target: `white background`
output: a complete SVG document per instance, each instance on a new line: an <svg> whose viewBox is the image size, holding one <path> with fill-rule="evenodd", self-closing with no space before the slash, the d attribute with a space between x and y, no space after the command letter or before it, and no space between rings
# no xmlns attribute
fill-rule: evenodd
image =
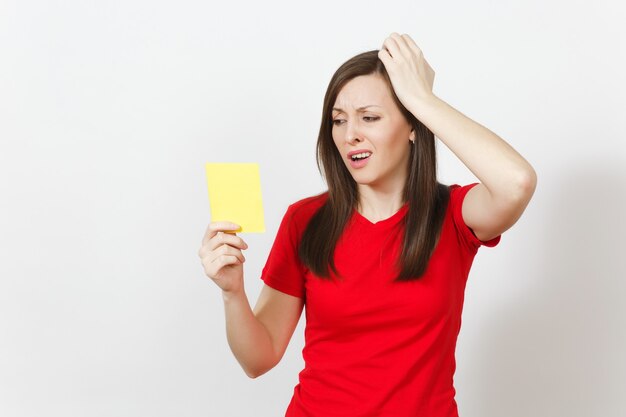
<svg viewBox="0 0 626 417"><path fill-rule="evenodd" d="M499 247L480 249L468 281L462 328L457 347L456 395L461 417L623 417L626 413L622 395L626 390L626 282L626 224L625 65L626 14L620 1L525 1L419 2L397 1L235 2L118 0L111 1L3 0L0 6L0 416L283 416L302 365L304 316L280 365L258 379L248 379L228 349L220 290L204 274L196 252L210 218L204 162L259 162L268 232L241 235L249 245L245 267L247 293L254 306L261 287L260 273L287 205L325 189L315 164L315 146L325 88L338 65L359 52L379 48L390 32L409 33L436 71L434 93L505 139L536 168L539 183L534 197L522 219L503 236ZM440 182L467 184L477 179L438 141Z"/></svg>

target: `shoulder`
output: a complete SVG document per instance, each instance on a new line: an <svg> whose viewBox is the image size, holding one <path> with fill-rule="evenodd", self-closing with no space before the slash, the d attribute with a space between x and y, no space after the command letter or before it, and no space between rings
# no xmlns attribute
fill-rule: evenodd
<svg viewBox="0 0 626 417"><path fill-rule="evenodd" d="M479 183L472 183L465 185L460 185L455 183L448 186L449 191L450 195L450 200L455 203L459 201L462 201L469 190Z"/></svg>
<svg viewBox="0 0 626 417"><path fill-rule="evenodd" d="M319 194L301 199L288 206L287 213L288 215L298 221L308 221L326 202L328 198L328 192L326 191Z"/></svg>
<svg viewBox="0 0 626 417"><path fill-rule="evenodd" d="M464 199L469 190L479 183L472 183L464 185L461 185L457 183L452 183L454 184L448 185L449 196L447 212L451 213L453 215L460 214Z"/></svg>
<svg viewBox="0 0 626 417"><path fill-rule="evenodd" d="M468 226L463 215L463 205L466 196L471 189L479 184L476 182L464 185L455 184L449 185L450 194L448 211L458 232L467 245L474 251L481 246L485 246L492 247L497 245L500 240L500 235L487 240L483 241L478 238L472 228Z"/></svg>
<svg viewBox="0 0 626 417"><path fill-rule="evenodd" d="M309 222L318 209L323 206L327 199L327 191L318 195L304 198L290 204L284 214L280 224L277 236L289 236L289 239L294 243L300 240L301 236Z"/></svg>

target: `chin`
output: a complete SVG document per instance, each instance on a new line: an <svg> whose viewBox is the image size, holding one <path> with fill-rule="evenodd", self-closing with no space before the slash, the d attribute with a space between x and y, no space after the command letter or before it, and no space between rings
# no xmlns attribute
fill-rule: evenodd
<svg viewBox="0 0 626 417"><path fill-rule="evenodd" d="M376 181L376 178L367 177L363 176L354 176L353 174L353 178L355 182L359 185L366 185L370 186L375 185Z"/></svg>

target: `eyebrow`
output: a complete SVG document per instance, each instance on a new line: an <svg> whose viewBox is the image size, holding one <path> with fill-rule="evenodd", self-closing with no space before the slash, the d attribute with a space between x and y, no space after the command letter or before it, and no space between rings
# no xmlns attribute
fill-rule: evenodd
<svg viewBox="0 0 626 417"><path fill-rule="evenodd" d="M382 108L382 106L374 105L364 105L366 106L362 106L358 108L357 107L357 111L362 111L370 107L378 107ZM331 110L336 111L343 112L343 109L339 108L332 107L334 108Z"/></svg>

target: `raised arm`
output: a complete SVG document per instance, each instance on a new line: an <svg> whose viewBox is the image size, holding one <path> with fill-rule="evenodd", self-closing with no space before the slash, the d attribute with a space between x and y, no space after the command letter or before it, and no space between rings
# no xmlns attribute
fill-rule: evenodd
<svg viewBox="0 0 626 417"><path fill-rule="evenodd" d="M428 99L417 100L412 107L419 115L419 119L454 153L481 182L470 190L465 197L462 210L464 220L480 240L487 241L509 229L519 219L529 202L535 190L537 180L535 171L529 163L506 142L490 130L467 117L434 95Z"/></svg>
<svg viewBox="0 0 626 417"><path fill-rule="evenodd" d="M462 210L464 221L474 232L479 239L485 241L497 236L511 227L519 218L528 204L536 188L537 176L532 166L506 142L492 131L467 117L439 98L432 93L434 73L424 58L420 49L408 35L400 35L393 33L384 43L379 55L388 72L396 94L406 108L438 137L468 168L482 182L470 190L465 197Z"/></svg>

